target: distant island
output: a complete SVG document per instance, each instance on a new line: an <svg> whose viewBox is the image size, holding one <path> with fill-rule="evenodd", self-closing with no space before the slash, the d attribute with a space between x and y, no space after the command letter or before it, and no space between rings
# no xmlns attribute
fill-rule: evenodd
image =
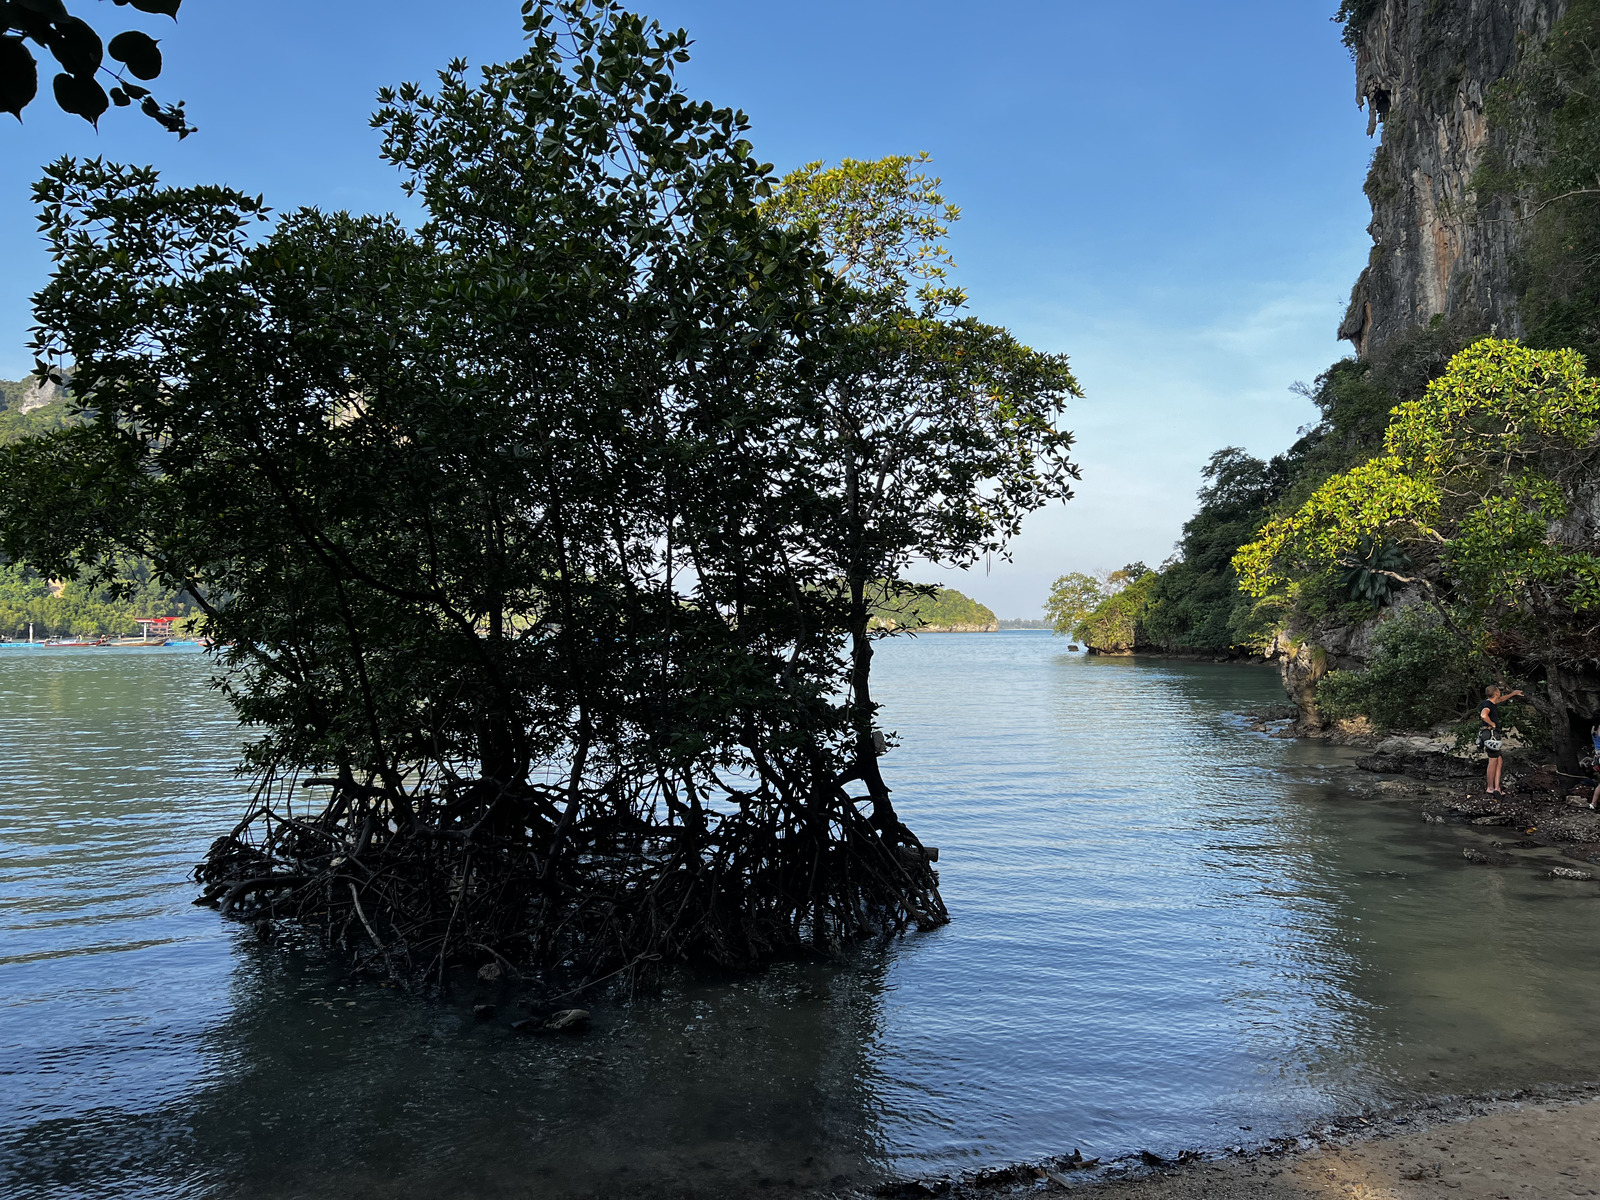
<svg viewBox="0 0 1600 1200"><path fill-rule="evenodd" d="M996 632L1002 627L993 610L954 589L940 588L930 596L890 598L874 605L870 626L875 629L901 629L921 633L956 632Z"/></svg>

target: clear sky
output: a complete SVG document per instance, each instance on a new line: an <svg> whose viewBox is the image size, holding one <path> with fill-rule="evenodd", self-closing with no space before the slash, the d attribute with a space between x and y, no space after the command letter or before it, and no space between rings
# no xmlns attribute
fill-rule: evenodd
<svg viewBox="0 0 1600 1200"><path fill-rule="evenodd" d="M1008 326L1036 348L1067 352L1088 395L1069 412L1085 477L1074 501L1031 516L1009 562L966 573L930 573L1010 616L1036 616L1056 574L1165 559L1193 507L1201 467L1213 449L1232 444L1266 455L1284 448L1315 413L1288 385L1311 378L1348 350L1333 333L1369 245L1362 181L1372 147L1354 100L1353 66L1329 17L1336 0L1146 0L1139 4L1046 0L998 4L934 0L640 0L640 8L696 37L695 57L681 75L692 94L748 111L758 152L782 171L810 160L927 151L964 217L949 239L975 316ZM36 100L23 126L0 116L0 379L27 373L28 297L46 276L29 195L40 166L63 152L159 165L170 182L221 182L264 195L271 206L408 212L366 120L379 85L426 79L454 55L479 63L515 57L522 42L517 0L272 0L187 0L177 24L123 7L74 1L106 34L134 24L162 38L167 64L157 95L185 101L199 133L180 143L135 113L112 109L96 132Z"/></svg>

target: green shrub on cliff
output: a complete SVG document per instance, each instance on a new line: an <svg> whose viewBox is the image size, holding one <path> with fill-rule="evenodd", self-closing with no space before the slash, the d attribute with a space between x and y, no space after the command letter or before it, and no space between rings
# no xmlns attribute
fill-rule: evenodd
<svg viewBox="0 0 1600 1200"><path fill-rule="evenodd" d="M1412 564L1393 578L1417 589L1441 612L1452 611L1455 640L1484 637L1504 673L1526 678L1551 677L1600 658L1595 616L1600 610L1600 563L1584 520L1573 520L1590 501L1593 444L1600 427L1600 381L1589 375L1582 356L1571 350L1533 350L1514 341L1485 338L1454 357L1446 374L1430 384L1424 396L1395 408L1381 454L1327 480L1296 512L1274 519L1233 560L1244 587L1259 596L1293 585L1298 577L1358 565L1362 547L1379 538L1404 550ZM1557 751L1570 762L1573 738L1590 714L1565 711L1559 688L1551 688L1549 712ZM1357 702L1341 682L1331 692L1335 709Z"/></svg>
<svg viewBox="0 0 1600 1200"><path fill-rule="evenodd" d="M1439 615L1414 606L1385 621L1373 636L1373 652L1367 669L1358 671L1341 670L1330 672L1317 686L1317 703L1324 716L1334 720L1365 716L1382 729L1423 729L1471 711L1483 688L1494 679L1493 665L1483 651L1482 640L1446 624Z"/></svg>
<svg viewBox="0 0 1600 1200"><path fill-rule="evenodd" d="M1342 40L1353 52L1360 41L1366 25L1371 18L1381 7L1382 0L1342 0L1332 19L1342 26Z"/></svg>
<svg viewBox="0 0 1600 1200"><path fill-rule="evenodd" d="M1515 284L1528 345L1542 349L1575 348L1593 362L1600 353L1600 278L1594 268L1600 260L1600 39L1600 0L1573 0L1545 39L1528 43L1516 67L1492 89L1486 111L1493 137L1473 182L1480 204L1491 207L1508 201L1528 224L1516 265Z"/></svg>

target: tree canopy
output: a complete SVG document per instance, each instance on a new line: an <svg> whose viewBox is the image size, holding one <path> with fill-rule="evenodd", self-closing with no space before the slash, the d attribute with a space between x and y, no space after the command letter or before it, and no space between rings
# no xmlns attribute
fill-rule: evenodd
<svg viewBox="0 0 1600 1200"><path fill-rule="evenodd" d="M871 628L874 582L895 579L917 559L958 568L1005 549L1026 514L1052 501L1069 499L1080 470L1069 458L1074 435L1058 426L1066 401L1081 394L1065 356L1040 353L1020 344L1008 331L959 314L967 297L947 281L952 261L941 241L958 212L939 192L940 181L919 170L929 160L925 155L845 163L827 170L815 162L788 175L764 209L769 218L818 246L847 301L841 318L822 331L825 344L805 417L796 427L795 462L806 472L816 502L810 515L823 563L843 587L851 654L849 694L857 760L880 823L895 821L888 788L877 769L870 679L871 639L889 630Z"/></svg>
<svg viewBox="0 0 1600 1200"><path fill-rule="evenodd" d="M1256 596L1292 591L1306 575L1331 569L1360 569L1421 592L1469 657L1486 651L1505 668L1547 675L1549 700L1540 700L1562 754L1568 755L1570 734L1562 674L1600 662L1600 644L1593 635L1593 614L1600 605L1600 563L1585 513L1594 500L1592 470L1594 438L1600 427L1600 385L1576 350L1533 350L1515 341L1489 338L1462 350L1423 396L1395 407L1379 455L1327 480L1298 509L1268 522L1234 560L1243 586ZM1404 553L1385 568L1373 554L1379 544Z"/></svg>
<svg viewBox="0 0 1600 1200"><path fill-rule="evenodd" d="M335 943L407 977L443 980L450 964L487 953L593 976L667 958L746 963L778 950L945 920L927 856L894 812L877 766L866 591L917 557L960 565L1003 546L1028 508L1068 493L1070 438L1055 420L1075 386L1064 360L1022 348L1006 333L852 278L824 221L791 203L747 140L744 115L687 97L674 78L689 41L604 0L527 5L528 53L469 79L465 64L380 94L383 152L428 214L415 231L390 218L268 209L262 199L217 186L165 187L153 170L63 159L36 189L56 271L36 299L40 364L69 366L81 421L6 448L0 463L0 549L41 574L98 584L129 554L193 596L227 653L229 697L257 735L247 758L260 783L247 821L213 848L201 876L219 902L311 922ZM282 800L309 775L330 792L311 820L289 816ZM878 230L870 213L865 236L891 248L909 234Z"/></svg>

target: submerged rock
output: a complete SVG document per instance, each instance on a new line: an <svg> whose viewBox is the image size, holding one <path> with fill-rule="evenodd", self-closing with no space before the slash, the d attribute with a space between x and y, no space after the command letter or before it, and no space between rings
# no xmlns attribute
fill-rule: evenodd
<svg viewBox="0 0 1600 1200"><path fill-rule="evenodd" d="M1594 880L1594 872L1574 868L1556 867L1549 872L1551 877L1578 880Z"/></svg>
<svg viewBox="0 0 1600 1200"><path fill-rule="evenodd" d="M578 1032L587 1027L590 1020L590 1013L583 1009L569 1009L557 1012L551 1016L545 1024L545 1028L555 1031L568 1032Z"/></svg>
<svg viewBox="0 0 1600 1200"><path fill-rule="evenodd" d="M1379 752L1355 759L1355 766L1360 770L1378 773L1404 775L1427 780L1449 780L1470 778L1482 772L1479 764L1447 753L1421 752Z"/></svg>

